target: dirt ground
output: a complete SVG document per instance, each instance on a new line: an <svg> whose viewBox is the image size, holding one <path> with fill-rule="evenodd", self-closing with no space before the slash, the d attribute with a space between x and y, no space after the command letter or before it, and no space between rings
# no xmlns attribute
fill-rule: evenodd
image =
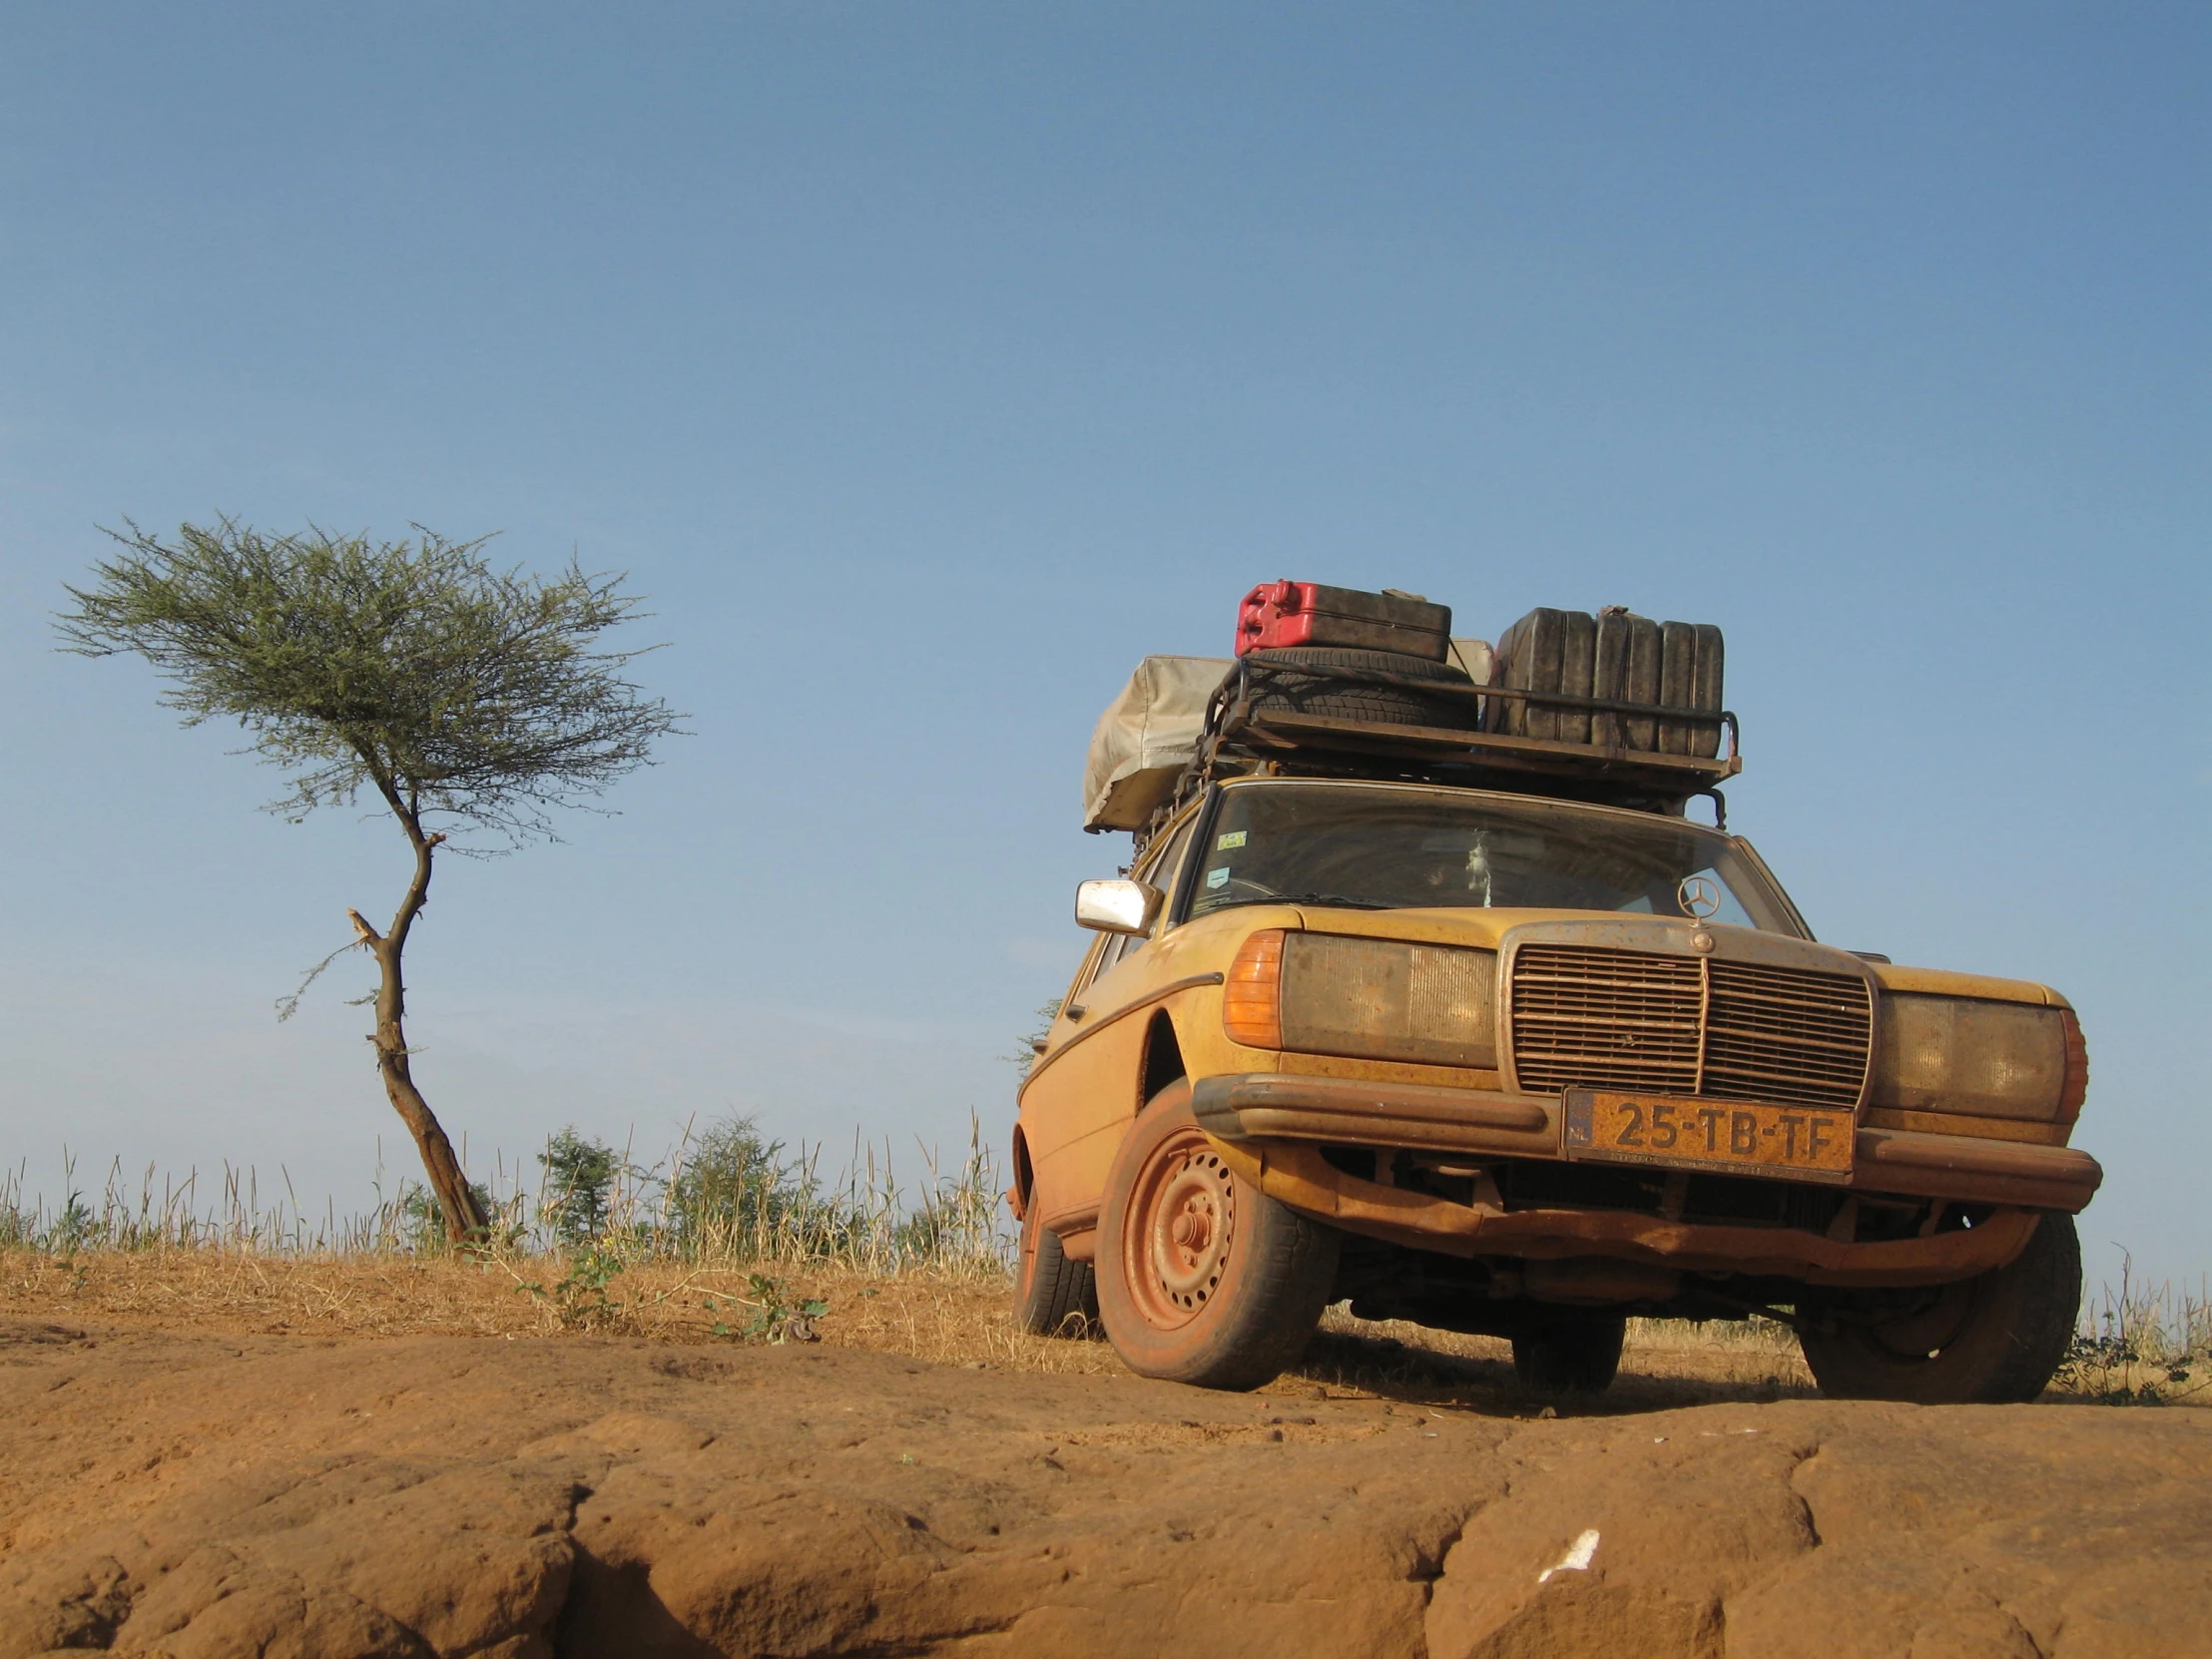
<svg viewBox="0 0 2212 1659"><path fill-rule="evenodd" d="M90 1647L187 1659L574 1655L1480 1655L1487 1659L1898 1655L1947 1659L2212 1654L2212 1411L2053 1405L1928 1409L1804 1398L1802 1375L1773 1344L1644 1346L1601 1410L1546 1417L1512 1390L1501 1351L1442 1348L1339 1321L1302 1370L1249 1396L1130 1380L1102 1345L1016 1339L994 1286L825 1279L791 1286L830 1302L821 1342L765 1348L714 1339L699 1280L612 1285L632 1306L602 1334L574 1331L544 1299L454 1264L170 1263L111 1257L62 1265L18 1257L0 1269L0 1659Z"/></svg>
<svg viewBox="0 0 2212 1659"><path fill-rule="evenodd" d="M61 1260L28 1252L0 1253L0 1313L202 1334L340 1337L621 1335L665 1343L715 1346L715 1325L742 1330L752 1310L736 1300L753 1295L750 1271L643 1265L608 1284L604 1308L588 1298L557 1296L560 1266L523 1260L479 1264L434 1257L295 1258L250 1253L191 1251L100 1254ZM1106 1344L1036 1339L1016 1331L1006 1317L1008 1290L1005 1279L916 1273L880 1278L832 1268L774 1270L788 1303L822 1298L830 1314L816 1324L821 1342L942 1364L1044 1374L1120 1375L1122 1367ZM1608 1409L1641 1409L1743 1398L1813 1397L1816 1391L1787 1332L1723 1325L1700 1327L1633 1324L1622 1381L1604 1401ZM1425 1390L1440 1401L1514 1409L1509 1345L1393 1324L1374 1324L1332 1313L1300 1376L1350 1390Z"/></svg>

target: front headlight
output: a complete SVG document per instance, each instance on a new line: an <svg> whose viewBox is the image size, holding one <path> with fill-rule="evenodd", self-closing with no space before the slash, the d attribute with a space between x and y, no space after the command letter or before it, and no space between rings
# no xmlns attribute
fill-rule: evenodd
<svg viewBox="0 0 2212 1659"><path fill-rule="evenodd" d="M1485 1069L1496 1067L1495 1017L1496 957L1493 951L1301 931L1288 933L1283 949L1280 1003L1282 1048L1312 1053Z"/></svg>
<svg viewBox="0 0 2212 1659"><path fill-rule="evenodd" d="M1917 1111L2049 1122L2072 1119L2086 1088L2086 1055L2071 1010L2016 1003L1892 992L1881 997L1881 1041L1873 1091L1874 1106Z"/></svg>

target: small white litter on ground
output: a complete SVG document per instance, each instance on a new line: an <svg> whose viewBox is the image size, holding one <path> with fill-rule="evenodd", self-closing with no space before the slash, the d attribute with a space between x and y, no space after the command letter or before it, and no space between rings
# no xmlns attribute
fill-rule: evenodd
<svg viewBox="0 0 2212 1659"><path fill-rule="evenodd" d="M1588 1569L1600 1540L1600 1533L1593 1528L1581 1532L1559 1561L1539 1574L1538 1585L1546 1583L1556 1573L1567 1571L1584 1571Z"/></svg>

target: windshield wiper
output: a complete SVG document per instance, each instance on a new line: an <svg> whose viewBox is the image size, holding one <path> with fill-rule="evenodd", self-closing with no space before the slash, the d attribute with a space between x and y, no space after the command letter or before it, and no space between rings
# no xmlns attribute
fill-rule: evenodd
<svg viewBox="0 0 2212 1659"><path fill-rule="evenodd" d="M1304 892L1230 898L1208 906L1210 910L1256 904L1314 904L1327 906L1375 910L1399 907L1387 902L1330 893Z"/></svg>

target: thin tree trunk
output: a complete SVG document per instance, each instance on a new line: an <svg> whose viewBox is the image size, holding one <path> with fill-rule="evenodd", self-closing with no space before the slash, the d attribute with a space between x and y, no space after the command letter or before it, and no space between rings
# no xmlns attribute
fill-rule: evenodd
<svg viewBox="0 0 2212 1659"><path fill-rule="evenodd" d="M416 870L388 931L380 935L356 910L347 912L380 968L374 1035L370 1038L390 1103L414 1139L432 1191L439 1203L449 1239L457 1245L485 1238L491 1219L471 1188L450 1141L412 1079L404 1030L403 952L408 934L428 895L434 849L445 837L441 834L423 834L416 812L386 792L415 851Z"/></svg>

